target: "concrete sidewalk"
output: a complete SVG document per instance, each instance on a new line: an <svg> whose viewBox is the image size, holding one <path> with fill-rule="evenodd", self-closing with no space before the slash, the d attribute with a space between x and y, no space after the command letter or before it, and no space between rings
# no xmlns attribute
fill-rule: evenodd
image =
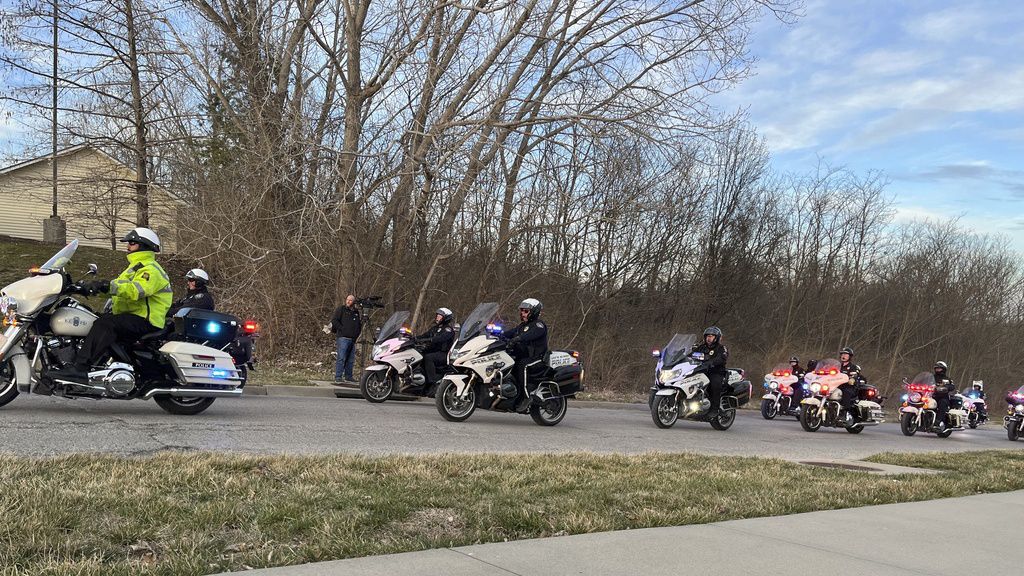
<svg viewBox="0 0 1024 576"><path fill-rule="evenodd" d="M778 574L818 576L837 573L845 576L962 575L964 570L963 559L950 554L953 535L929 529L945 525L971 540L970 572L974 574L1016 574L1020 531L1012 529L1024 514L1024 491L931 501L723 522L714 524L600 533L471 546L250 571L245 573L262 576L377 576L410 575L552 576L559 575L616 576L629 574L658 575Z"/></svg>

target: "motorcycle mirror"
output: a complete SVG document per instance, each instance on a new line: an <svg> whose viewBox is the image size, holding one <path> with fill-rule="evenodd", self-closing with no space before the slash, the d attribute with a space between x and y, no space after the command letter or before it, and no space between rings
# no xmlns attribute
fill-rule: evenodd
<svg viewBox="0 0 1024 576"><path fill-rule="evenodd" d="M98 266L94 263L89 263L88 266L88 270L87 274L92 275L96 275L98 272Z"/></svg>

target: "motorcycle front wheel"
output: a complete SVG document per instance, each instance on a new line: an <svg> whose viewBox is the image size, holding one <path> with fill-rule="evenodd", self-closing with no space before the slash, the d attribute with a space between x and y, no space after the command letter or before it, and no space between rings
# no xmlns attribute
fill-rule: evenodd
<svg viewBox="0 0 1024 576"><path fill-rule="evenodd" d="M736 414L736 409L730 409L732 408L720 411L717 417L714 418L709 422L714 429L722 431L727 430L735 422Z"/></svg>
<svg viewBox="0 0 1024 576"><path fill-rule="evenodd" d="M457 395L455 383L449 380L443 380L435 392L435 405L440 415L448 421L461 422L469 418L476 409L476 390L471 386L467 392L465 398L461 398Z"/></svg>
<svg viewBox="0 0 1024 576"><path fill-rule="evenodd" d="M817 407L810 405L801 408L800 422L803 429L808 432L815 432L821 427L823 422L820 407Z"/></svg>
<svg viewBox="0 0 1024 576"><path fill-rule="evenodd" d="M778 406L775 402L769 399L763 399L761 405L761 413L763 418L767 420L771 420L775 418L779 411Z"/></svg>
<svg viewBox="0 0 1024 576"><path fill-rule="evenodd" d="M215 398L185 397L180 397L168 395L158 395L154 397L155 402L163 409L169 413L177 415L196 415L206 410L214 402Z"/></svg>
<svg viewBox="0 0 1024 576"><path fill-rule="evenodd" d="M0 407L5 405L14 400L19 394L16 383L13 365L9 360L0 365Z"/></svg>
<svg viewBox="0 0 1024 576"><path fill-rule="evenodd" d="M553 426L558 424L564 417L567 411L567 398L561 397L559 398L553 398L540 404L533 404L530 408L530 414L535 423L542 426Z"/></svg>
<svg viewBox="0 0 1024 576"><path fill-rule="evenodd" d="M918 429L918 423L914 414L908 413L902 413L900 420L901 431L904 435L909 437L914 435Z"/></svg>
<svg viewBox="0 0 1024 576"><path fill-rule="evenodd" d="M652 419L656 426L663 429L672 427L678 419L679 413L679 408L675 398L671 396L655 396L651 409Z"/></svg>
<svg viewBox="0 0 1024 576"><path fill-rule="evenodd" d="M1007 432L1008 440L1013 441L1017 441L1020 435L1019 432L1019 423L1016 419L1012 419L1007 422Z"/></svg>
<svg viewBox="0 0 1024 576"><path fill-rule="evenodd" d="M388 376L385 371L377 370L368 370L363 372L360 379L360 392L363 398L372 403L381 403L387 400L391 395L394 388L393 379Z"/></svg>

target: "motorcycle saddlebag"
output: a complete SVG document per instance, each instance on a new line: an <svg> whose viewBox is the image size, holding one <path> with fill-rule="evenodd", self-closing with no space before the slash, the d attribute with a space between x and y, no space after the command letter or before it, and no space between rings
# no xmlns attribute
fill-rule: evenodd
<svg viewBox="0 0 1024 576"><path fill-rule="evenodd" d="M206 346L188 342L171 341L165 344L158 350L169 358L178 375L186 385L195 385L232 386L241 382L240 374L231 356L226 352Z"/></svg>
<svg viewBox="0 0 1024 576"><path fill-rule="evenodd" d="M208 342L220 345L230 342L235 339L240 323L237 317L227 314L200 309L188 308L183 308L176 313L174 317L175 332L179 336L191 341Z"/></svg>
<svg viewBox="0 0 1024 576"><path fill-rule="evenodd" d="M732 389L732 395L736 396L740 406L747 404L750 401L751 385L749 380L745 379L729 383Z"/></svg>
<svg viewBox="0 0 1024 576"><path fill-rule="evenodd" d="M549 354L546 362L549 368L548 377L553 381L557 383L562 394L566 395L578 393L583 390L583 366L571 351L555 350Z"/></svg>

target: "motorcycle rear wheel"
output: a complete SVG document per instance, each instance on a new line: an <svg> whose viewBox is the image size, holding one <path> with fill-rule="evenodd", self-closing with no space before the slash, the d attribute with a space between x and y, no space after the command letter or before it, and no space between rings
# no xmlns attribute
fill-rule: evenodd
<svg viewBox="0 0 1024 576"><path fill-rule="evenodd" d="M720 411L716 418L710 420L711 426L716 430L724 431L730 428L735 421L736 417L736 410L731 408Z"/></svg>
<svg viewBox="0 0 1024 576"><path fill-rule="evenodd" d="M386 376L384 371L376 370L367 370L362 373L360 380L360 393L363 398L372 403L381 403L386 401L391 395L394 389L394 379Z"/></svg>
<svg viewBox="0 0 1024 576"><path fill-rule="evenodd" d="M664 429L670 428L677 422L679 415L679 407L674 397L670 396L656 396L651 407L651 411L652 419L657 427Z"/></svg>
<svg viewBox="0 0 1024 576"><path fill-rule="evenodd" d="M1010 420L1007 424L1007 432L1008 440L1013 441L1017 441L1020 435L1019 432L1019 423L1015 420Z"/></svg>
<svg viewBox="0 0 1024 576"><path fill-rule="evenodd" d="M808 432L815 432L819 430L823 422L823 418L821 414L821 408L810 405L808 405L802 408L800 416L800 422L803 429Z"/></svg>
<svg viewBox="0 0 1024 576"><path fill-rule="evenodd" d="M169 413L177 415L196 415L206 410L213 403L216 398L183 397L179 397L168 395L158 395L154 397L155 402L163 409Z"/></svg>
<svg viewBox="0 0 1024 576"><path fill-rule="evenodd" d="M763 399L761 405L761 414L764 419L768 420L772 420L778 415L779 409L777 404L771 400L767 399Z"/></svg>
<svg viewBox="0 0 1024 576"><path fill-rule="evenodd" d="M529 407L530 414L535 423L541 426L554 426L561 422L567 411L567 398L561 397L549 400L541 404L534 404Z"/></svg>
<svg viewBox="0 0 1024 576"><path fill-rule="evenodd" d="M6 360L0 367L0 408L14 400L19 394L15 379L15 375L12 363Z"/></svg>

